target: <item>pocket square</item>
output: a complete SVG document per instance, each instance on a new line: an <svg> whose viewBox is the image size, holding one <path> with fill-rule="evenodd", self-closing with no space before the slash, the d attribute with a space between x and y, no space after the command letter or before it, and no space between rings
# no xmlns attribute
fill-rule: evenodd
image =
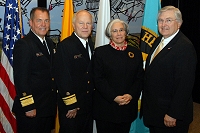
<svg viewBox="0 0 200 133"><path fill-rule="evenodd" d="M82 58L82 54L77 54L79 55L74 55L74 59Z"/></svg>
<svg viewBox="0 0 200 133"><path fill-rule="evenodd" d="M36 53L37 58L38 57L43 56L43 53L41 52L37 52L39 53Z"/></svg>

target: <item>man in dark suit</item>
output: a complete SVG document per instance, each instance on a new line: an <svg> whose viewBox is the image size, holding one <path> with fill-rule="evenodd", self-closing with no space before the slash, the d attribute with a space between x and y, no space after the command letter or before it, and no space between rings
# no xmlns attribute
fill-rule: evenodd
<svg viewBox="0 0 200 133"><path fill-rule="evenodd" d="M159 31L161 35L155 42L149 54L146 62L144 83L144 87L142 99L142 107L144 120L144 124L150 128L150 133L187 133L188 131L189 125L192 121L193 117L193 110L192 91L195 78L195 72L197 60L195 50L191 42L180 30L182 22L182 16L180 10L172 6L166 6L161 9L158 14L158 25ZM161 44L162 46L163 44L161 52L157 52L157 48L158 50Z"/></svg>
<svg viewBox="0 0 200 133"><path fill-rule="evenodd" d="M73 25L74 31L71 36L66 38L58 44L55 62L55 69L56 73L55 78L58 88L58 102L59 118L60 128L59 133L92 133L93 123L91 111L92 107L92 95L94 88L92 77L92 66L91 59L93 51L93 45L92 41L90 37L92 29L93 20L91 14L85 10L81 10L74 14L73 21ZM90 45L87 47L88 43Z"/></svg>
<svg viewBox="0 0 200 133"><path fill-rule="evenodd" d="M16 89L17 94L14 101L13 110L16 116L17 124L17 129L18 133L50 133L54 125L56 110L56 92L54 84L53 71L53 61L52 63L54 53L53 49L54 45L51 39L46 37L45 36L49 30L50 26L50 21L49 12L47 9L40 7L36 7L31 10L30 15L30 19L29 23L31 28L30 32L24 38L17 41L15 45L14 50L13 57L14 81Z"/></svg>

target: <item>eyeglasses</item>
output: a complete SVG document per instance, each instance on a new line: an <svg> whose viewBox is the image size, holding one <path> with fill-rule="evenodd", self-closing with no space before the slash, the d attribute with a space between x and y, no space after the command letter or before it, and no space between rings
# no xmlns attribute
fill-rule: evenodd
<svg viewBox="0 0 200 133"><path fill-rule="evenodd" d="M168 19L164 20L162 19L158 19L158 23L164 23L164 22L168 24L171 24L173 20L174 21L177 19Z"/></svg>
<svg viewBox="0 0 200 133"><path fill-rule="evenodd" d="M120 30L115 29L110 32L116 33L121 32L119 33L126 31L123 29L118 29Z"/></svg>

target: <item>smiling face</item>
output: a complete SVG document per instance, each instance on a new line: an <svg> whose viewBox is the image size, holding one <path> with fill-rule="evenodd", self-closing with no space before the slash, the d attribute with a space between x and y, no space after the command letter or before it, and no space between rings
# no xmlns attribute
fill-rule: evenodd
<svg viewBox="0 0 200 133"><path fill-rule="evenodd" d="M92 30L92 18L91 13L90 15L87 11L83 10L84 11L81 11L76 14L76 18L74 22L73 23L73 27L76 34L81 38L86 40L90 35Z"/></svg>
<svg viewBox="0 0 200 133"><path fill-rule="evenodd" d="M168 10L166 11L161 13L158 18L158 28L161 35L163 35L164 38L167 38L174 34L179 29L181 25L181 23L177 21L175 16L174 11L170 10Z"/></svg>
<svg viewBox="0 0 200 133"><path fill-rule="evenodd" d="M124 44L124 43L126 36L126 32L124 28L124 26L121 22L117 22L113 24L111 28L111 35L110 39L118 46L123 46Z"/></svg>
<svg viewBox="0 0 200 133"><path fill-rule="evenodd" d="M50 19L48 13L44 11L38 10L36 10L32 19L30 19L29 23L31 28L33 32L43 39L49 30L50 26Z"/></svg>

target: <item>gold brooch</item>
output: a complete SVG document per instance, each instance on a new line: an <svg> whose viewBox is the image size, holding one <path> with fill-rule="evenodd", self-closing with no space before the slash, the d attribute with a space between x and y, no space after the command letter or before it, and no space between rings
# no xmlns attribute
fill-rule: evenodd
<svg viewBox="0 0 200 133"><path fill-rule="evenodd" d="M130 52L128 52L129 57L132 58L134 57L134 53Z"/></svg>

